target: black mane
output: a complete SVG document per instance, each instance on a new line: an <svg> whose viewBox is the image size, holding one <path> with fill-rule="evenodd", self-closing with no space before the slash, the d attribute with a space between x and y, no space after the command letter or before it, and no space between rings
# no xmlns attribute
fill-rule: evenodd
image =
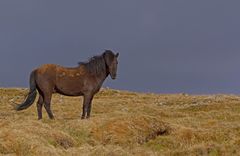
<svg viewBox="0 0 240 156"><path fill-rule="evenodd" d="M98 75L96 74L101 74L102 72L106 72L107 68L107 66L108 62L113 60L115 55L114 54L111 50L105 50L105 52L101 55L94 56L91 58L86 62L78 62L79 66L83 65L90 73L94 74Z"/></svg>
<svg viewBox="0 0 240 156"><path fill-rule="evenodd" d="M94 56L90 58L87 62L80 62L78 63L80 67L82 64L90 73L95 74L99 74L105 71L106 71L106 64L104 59L103 54L102 55Z"/></svg>

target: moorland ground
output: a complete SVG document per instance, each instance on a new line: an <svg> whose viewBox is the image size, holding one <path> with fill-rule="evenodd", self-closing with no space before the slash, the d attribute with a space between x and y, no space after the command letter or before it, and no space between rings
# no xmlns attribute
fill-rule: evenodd
<svg viewBox="0 0 240 156"><path fill-rule="evenodd" d="M52 109L56 119L52 120L48 119L46 112L43 108L43 120L37 121L37 112L35 104L26 110L17 112L13 109L14 103L21 103L24 99L29 89L13 88L2 88L0 91L0 154L17 155L42 155L46 156L63 155L76 155L119 156L138 155L142 156L157 155L240 155L240 96L232 95L199 95L177 94L162 94L140 93L107 89L102 89L95 97L93 101L92 115L89 120L81 120L80 117L82 110L82 98L62 96L57 94L54 95L52 101Z"/></svg>

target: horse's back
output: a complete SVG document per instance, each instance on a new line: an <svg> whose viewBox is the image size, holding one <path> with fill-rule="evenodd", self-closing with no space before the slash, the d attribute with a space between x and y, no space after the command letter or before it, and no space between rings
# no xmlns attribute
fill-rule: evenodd
<svg viewBox="0 0 240 156"><path fill-rule="evenodd" d="M60 65L52 64L44 64L42 65L35 70L40 74L40 73L43 74L47 72L55 72L57 67L58 66Z"/></svg>
<svg viewBox="0 0 240 156"><path fill-rule="evenodd" d="M54 83L56 80L56 70L58 65L52 64L45 64L43 65L42 65L38 68L35 70L35 75L36 79L40 84L40 82L43 83L50 82Z"/></svg>

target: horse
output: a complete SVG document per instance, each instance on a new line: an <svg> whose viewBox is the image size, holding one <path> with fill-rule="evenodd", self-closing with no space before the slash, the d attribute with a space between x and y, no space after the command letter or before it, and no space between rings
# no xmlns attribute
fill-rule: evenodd
<svg viewBox="0 0 240 156"><path fill-rule="evenodd" d="M39 97L37 103L38 120L42 119L42 107L43 105L50 119L54 119L54 116L51 110L51 99L53 93L57 93L68 96L84 96L83 103L81 119L86 119L90 118L91 109L92 105L92 100L94 96L100 89L104 81L109 75L113 80L116 79L117 73L118 59L119 53L115 53L110 50L105 50L101 55L97 55L92 57L86 62L80 62L79 66L70 68L63 67L59 65L53 64L45 64L36 69L31 72L29 81L30 87L29 92L24 102L18 105L14 108L18 111L26 109L31 106L34 102L36 98L38 91Z"/></svg>

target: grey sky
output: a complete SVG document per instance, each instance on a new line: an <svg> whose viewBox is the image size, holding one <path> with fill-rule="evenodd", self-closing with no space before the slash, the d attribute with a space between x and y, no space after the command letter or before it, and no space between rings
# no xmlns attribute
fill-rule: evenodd
<svg viewBox="0 0 240 156"><path fill-rule="evenodd" d="M240 19L240 1L228 0L134 0L94 0L85 1L69 0L0 0L0 87L28 87L29 74L31 70L44 63L54 63L66 66L76 66L78 61L83 61L94 55L102 53L104 49L110 49L120 53L118 79L113 81L108 78L104 85L113 88L136 91L166 93L177 93L181 92L192 93L240 93Z"/></svg>

